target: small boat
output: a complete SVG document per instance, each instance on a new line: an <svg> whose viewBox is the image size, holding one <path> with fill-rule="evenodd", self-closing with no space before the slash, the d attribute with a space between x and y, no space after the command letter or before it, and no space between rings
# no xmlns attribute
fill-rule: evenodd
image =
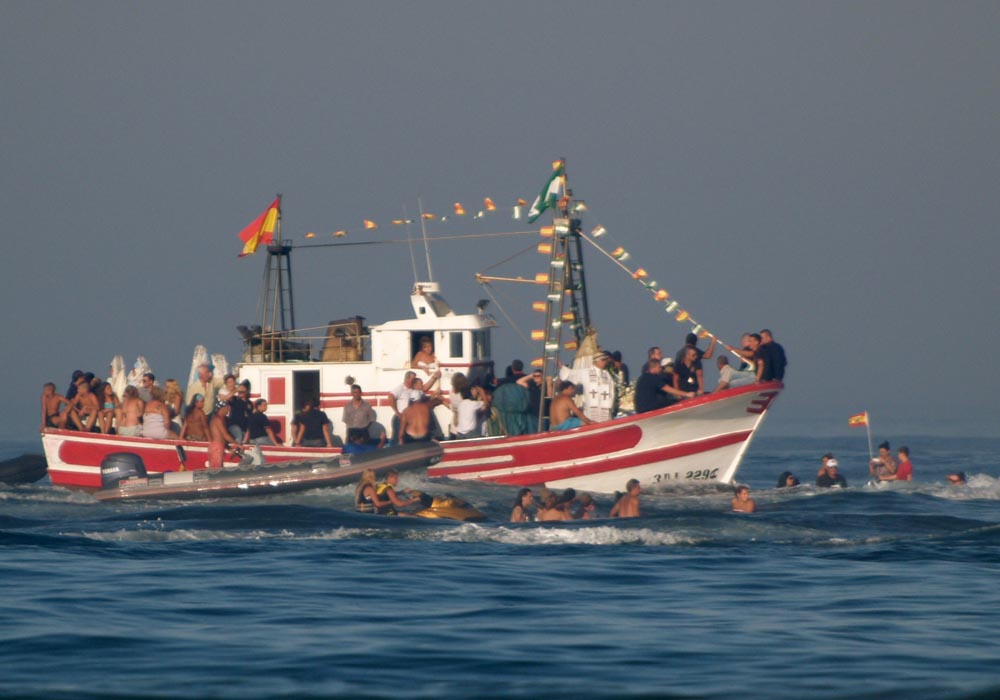
<svg viewBox="0 0 1000 700"><path fill-rule="evenodd" d="M17 457L0 462L0 483L9 484L24 484L33 483L43 478L46 473L46 461L44 455L34 454L23 454Z"/></svg>
<svg viewBox="0 0 1000 700"><path fill-rule="evenodd" d="M384 476L391 468L401 472L425 468L441 458L441 446L433 442L423 442L354 454L343 454L330 458L283 462L253 466L243 466L185 471L168 471L152 476L147 473L138 454L130 453L114 453L105 458L102 469L105 486L93 495L100 501L114 501L148 499L187 499L265 495L301 491L315 488L347 485L356 482L366 468L374 470L377 477Z"/></svg>

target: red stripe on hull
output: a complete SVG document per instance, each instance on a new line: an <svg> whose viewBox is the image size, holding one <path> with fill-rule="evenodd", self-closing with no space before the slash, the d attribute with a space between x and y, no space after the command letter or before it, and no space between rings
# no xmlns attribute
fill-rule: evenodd
<svg viewBox="0 0 1000 700"><path fill-rule="evenodd" d="M484 475L476 479L504 484L527 486L609 472L619 471L655 462L670 460L710 451L735 444L742 443L750 437L752 430L729 435L641 452L637 452L582 465L572 465L491 477Z"/></svg>

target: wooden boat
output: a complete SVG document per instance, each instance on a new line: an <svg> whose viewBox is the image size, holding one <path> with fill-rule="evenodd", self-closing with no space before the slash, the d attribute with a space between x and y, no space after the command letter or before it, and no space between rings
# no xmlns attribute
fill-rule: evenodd
<svg viewBox="0 0 1000 700"><path fill-rule="evenodd" d="M417 281L410 294L413 316L367 327L360 315L331 323L312 334L294 330L290 256L294 246L278 239L267 247L263 311L258 326L239 328L244 341L243 358L231 369L252 387L251 397L268 400L268 414L277 433L287 436L295 411L305 398L312 399L337 424L344 406L351 400L350 384L362 385L381 425L392 425L392 392L411 370L430 380L429 370L409 366L423 338L430 337L436 351L439 386L448 397L452 376L461 371L473 383L493 374L492 336L497 324L481 301L475 309L461 314L445 300L438 281ZM512 485L566 487L602 492L620 490L631 477L648 484L713 481L730 484L752 439L783 386L775 380L711 393L648 413L629 415L564 432L546 432L545 416L539 416L533 434L443 442L443 459L427 469L430 477L482 480ZM539 364L547 377L555 376L564 348L583 346L595 337L588 309L581 240L590 240L576 215L581 208L567 195L549 204L554 212L553 225L540 229L549 254L549 272L535 278L545 285L545 327ZM100 488L100 463L109 453L123 451L139 453L151 473L164 472L177 462L176 447L185 450L188 470L205 469L207 443L97 435L48 428L42 437L52 483L71 487ZM332 458L338 448L263 447L267 462ZM440 405L435 413L441 426L451 424L451 411ZM591 360L578 354L577 364Z"/></svg>

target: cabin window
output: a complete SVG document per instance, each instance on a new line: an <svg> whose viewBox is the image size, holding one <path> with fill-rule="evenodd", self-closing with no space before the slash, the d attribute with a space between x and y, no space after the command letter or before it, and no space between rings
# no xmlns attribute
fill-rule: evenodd
<svg viewBox="0 0 1000 700"><path fill-rule="evenodd" d="M464 333L460 332L449 332L450 340L450 357L456 359L464 358Z"/></svg>
<svg viewBox="0 0 1000 700"><path fill-rule="evenodd" d="M488 331L475 331L474 336L473 360L480 360L489 359L491 356L490 339L490 335Z"/></svg>

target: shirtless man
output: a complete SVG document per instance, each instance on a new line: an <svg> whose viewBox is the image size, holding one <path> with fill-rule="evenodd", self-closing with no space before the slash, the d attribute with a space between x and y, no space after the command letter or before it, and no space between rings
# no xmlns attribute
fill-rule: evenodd
<svg viewBox="0 0 1000 700"><path fill-rule="evenodd" d="M749 487L745 485L741 485L737 487L735 496L731 502L733 512L753 513L755 510L755 501L749 498Z"/></svg>
<svg viewBox="0 0 1000 700"><path fill-rule="evenodd" d="M70 402L63 396L56 393L56 388L54 383L49 382L43 385L43 393L41 397L41 405L42 409L41 416L40 432L44 432L47 427L60 428L64 428L67 418L66 411L61 410L63 403L69 408Z"/></svg>
<svg viewBox="0 0 1000 700"><path fill-rule="evenodd" d="M76 397L70 401L70 406L66 415L67 425L71 423L79 430L86 432L90 432L94 426L101 406L96 396L91 390L90 384L82 378L77 384L78 389Z"/></svg>
<svg viewBox="0 0 1000 700"><path fill-rule="evenodd" d="M426 441L430 441L431 411L430 399L425 395L421 395L421 397L407 407L401 414L399 430L398 444Z"/></svg>
<svg viewBox="0 0 1000 700"><path fill-rule="evenodd" d="M237 446L235 438L230 433L227 426L227 420L229 412L229 402L224 400L219 400L216 405L216 409L209 422L210 442L208 454L210 469L218 469L222 468L226 450Z"/></svg>
<svg viewBox="0 0 1000 700"><path fill-rule="evenodd" d="M116 429L119 436L140 436L142 432L142 426L140 420L145 410L145 403L141 398L137 387L130 385L124 389L122 402L117 410L116 419Z"/></svg>
<svg viewBox="0 0 1000 700"><path fill-rule="evenodd" d="M626 493L622 495L612 508L610 513L610 517L630 518L631 517L641 517L639 499L641 488L639 481L636 479L630 479L626 485Z"/></svg>
<svg viewBox="0 0 1000 700"><path fill-rule="evenodd" d="M571 381L561 381L556 384L557 394L553 397L550 408L550 420L551 430L556 431L568 430L585 425L593 423L576 405L573 399L576 393L576 385Z"/></svg>

